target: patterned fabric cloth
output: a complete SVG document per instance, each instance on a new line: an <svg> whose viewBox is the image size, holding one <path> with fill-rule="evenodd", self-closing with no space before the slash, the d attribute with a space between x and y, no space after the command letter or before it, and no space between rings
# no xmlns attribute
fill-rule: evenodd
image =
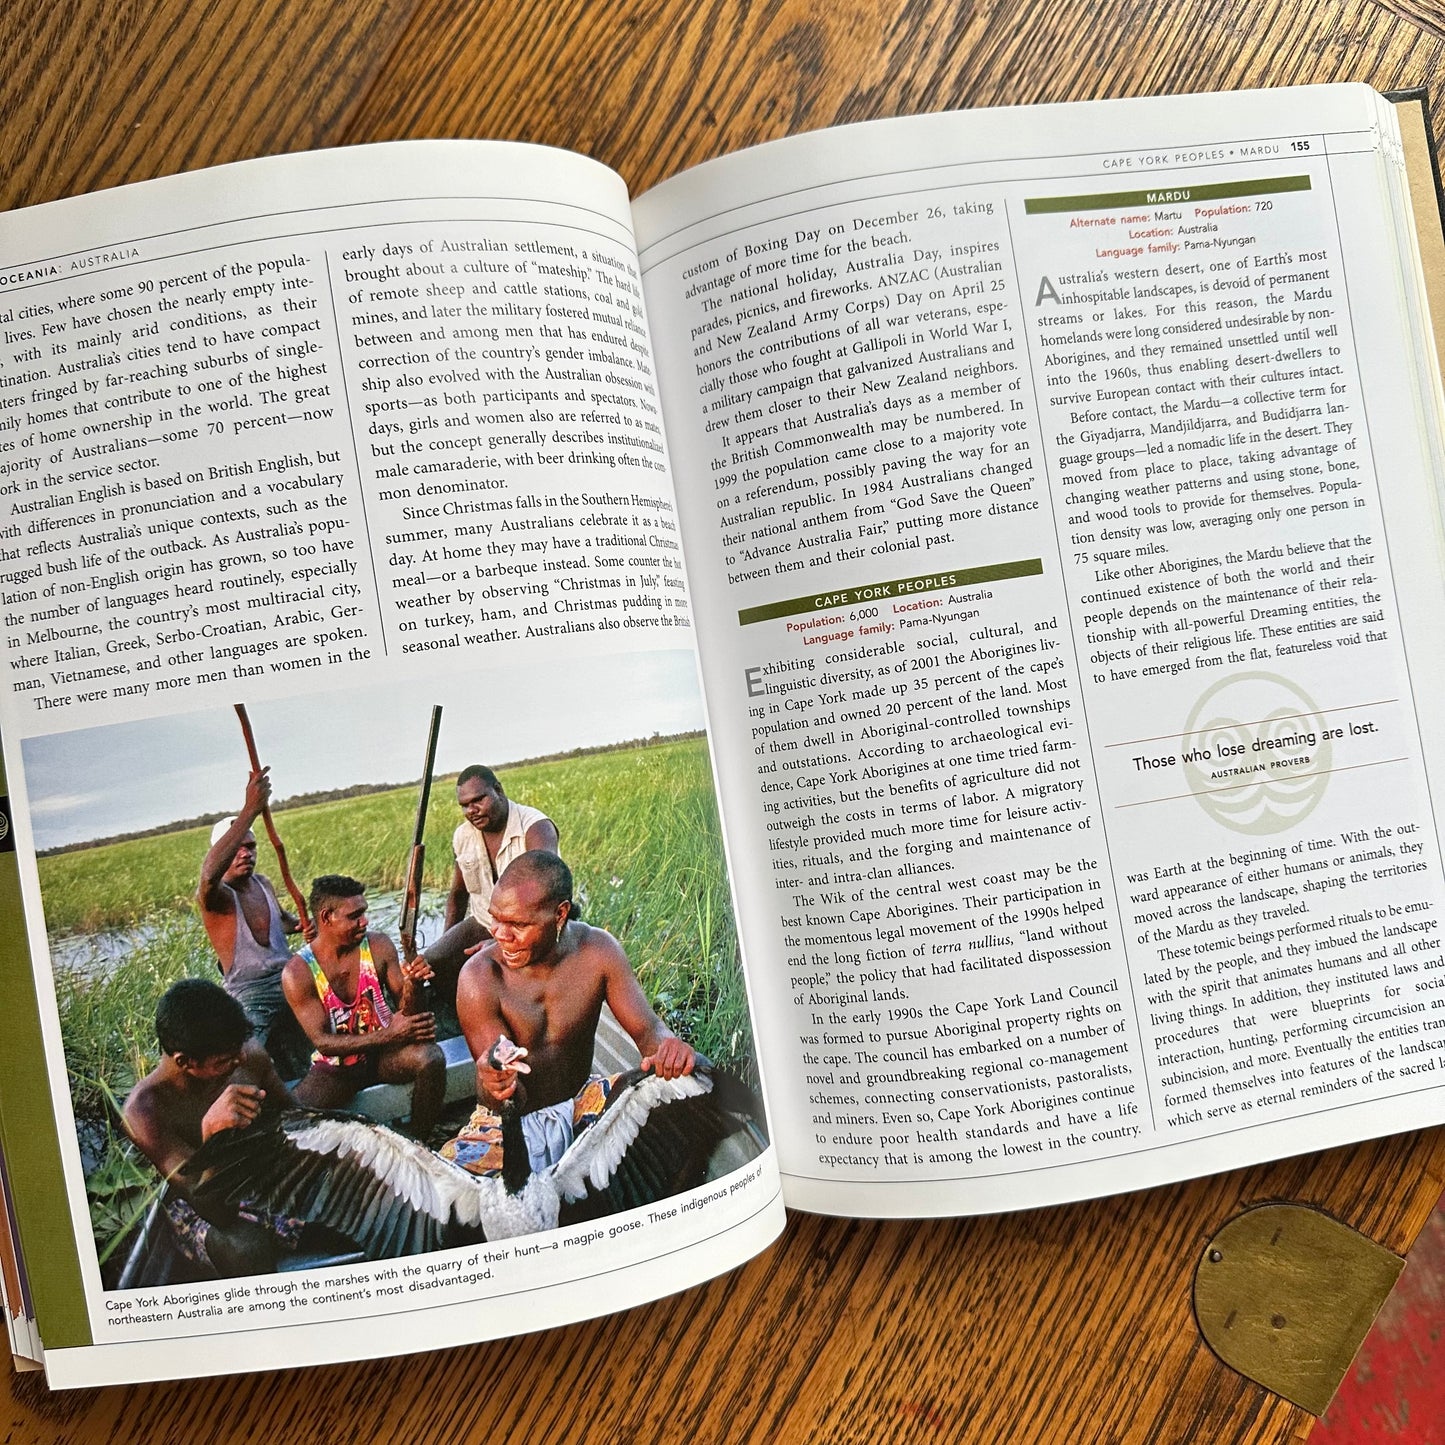
<svg viewBox="0 0 1445 1445"><path fill-rule="evenodd" d="M534 1171L561 1156L555 1145L555 1127L558 1111L570 1111L570 1119L565 1120L567 1137L562 1147L601 1115L620 1074L591 1077L572 1100L522 1117L522 1125ZM445 1158L480 1177L499 1177L502 1172L504 1153L500 1118L486 1104L479 1104L458 1136L444 1144L438 1152ZM541 1165L535 1161L545 1147L546 1155ZM529 1129L529 1119L539 1121Z"/></svg>
<svg viewBox="0 0 1445 1445"><path fill-rule="evenodd" d="M315 956L310 943L299 950L299 956L308 964L320 999L328 1014L328 1028L331 1033L357 1035L377 1032L391 1024L392 1015L370 953L369 940L364 939L360 946L360 964L355 998L351 1004L344 1003L336 994ZM312 1052L312 1067L338 1068L354 1066L366 1062L368 1055L361 1053L337 1057Z"/></svg>
<svg viewBox="0 0 1445 1445"><path fill-rule="evenodd" d="M214 1269L215 1265L209 1255L207 1244L210 1233L216 1226L201 1216L190 1203L178 1194L169 1194L163 1206L178 1248L184 1257L195 1264ZM305 1224L304 1220L269 1211L250 1201L243 1201L238 1208L238 1217L272 1232L284 1249L294 1252L298 1246Z"/></svg>

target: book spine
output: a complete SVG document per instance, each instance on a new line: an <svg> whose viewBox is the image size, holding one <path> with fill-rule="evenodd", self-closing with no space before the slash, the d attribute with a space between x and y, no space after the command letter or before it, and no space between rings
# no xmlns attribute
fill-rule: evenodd
<svg viewBox="0 0 1445 1445"><path fill-rule="evenodd" d="M0 916L9 922L0 932L0 997L4 998L8 1047L0 1051L0 1132L20 1259L20 1299L8 1300L13 1313L22 1310L38 1322L43 1341L51 1348L90 1345L92 1338L61 1158L54 1100L46 1071L38 997L23 922L24 914L3 760L0 755Z"/></svg>

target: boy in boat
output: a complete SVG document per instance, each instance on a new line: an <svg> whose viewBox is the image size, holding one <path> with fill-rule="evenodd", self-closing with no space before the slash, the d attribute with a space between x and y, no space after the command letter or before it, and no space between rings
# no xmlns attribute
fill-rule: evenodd
<svg viewBox="0 0 1445 1445"><path fill-rule="evenodd" d="M436 1042L435 1018L422 1002L422 985L433 977L424 957L403 965L387 935L369 931L363 883L344 875L328 875L315 879L309 898L317 937L288 960L282 978L286 999L313 1047L311 1069L295 1088L297 1100L308 1108L343 1108L361 1088L377 1082L412 1085L411 1133L424 1141L439 1120L445 1092L445 1057Z"/></svg>
<svg viewBox="0 0 1445 1445"><path fill-rule="evenodd" d="M180 1251L190 1260L225 1277L273 1271L283 1250L295 1250L304 1223L244 1205L227 1217L204 1217L189 1199L184 1166L205 1141L224 1129L246 1129L266 1110L295 1106L266 1051L252 1039L252 1027L239 1003L216 984L204 979L188 978L168 988L157 1006L155 1026L162 1059L130 1092L121 1115L126 1132L169 1184L164 1205Z"/></svg>

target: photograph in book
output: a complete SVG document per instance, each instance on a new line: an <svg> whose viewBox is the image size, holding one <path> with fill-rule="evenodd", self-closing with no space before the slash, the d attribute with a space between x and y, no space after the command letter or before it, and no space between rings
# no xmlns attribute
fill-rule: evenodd
<svg viewBox="0 0 1445 1445"><path fill-rule="evenodd" d="M367 690L309 694L244 708L264 769L253 773L237 711L227 707L29 738L23 748L74 1120L103 1285L116 1289L388 1258L526 1234L640 1209L734 1171L760 1154L767 1141L696 677L688 653L656 653L548 670L512 668L421 684L380 710ZM433 698L441 710L433 786L418 830L425 848L412 960L404 945L411 840L421 795L414 774ZM400 1174L419 1170L432 1191L420 1209L400 1197Z"/></svg>

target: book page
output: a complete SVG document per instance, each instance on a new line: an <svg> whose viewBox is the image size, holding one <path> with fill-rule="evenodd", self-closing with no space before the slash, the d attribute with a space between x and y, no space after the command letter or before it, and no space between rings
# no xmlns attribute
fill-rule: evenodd
<svg viewBox="0 0 1445 1445"><path fill-rule="evenodd" d="M736 867L790 1203L825 1211L901 1214L1016 1208L1146 1185L1436 1121L1445 1004L1434 721L1439 712L1439 408L1405 214L1394 116L1369 90L1339 88L924 117L819 133L711 163L640 198L634 209L661 373L669 432L731 832L755 841Z"/></svg>
<svg viewBox="0 0 1445 1445"><path fill-rule="evenodd" d="M624 188L609 170L554 150L470 143L411 143L251 162L8 216L0 248L0 596L6 634L0 710L45 1057L25 1060L48 1077L65 1188L45 1204L72 1225L74 1288L35 1286L52 1385L272 1367L377 1352L398 1335L357 1323L403 1317L408 1351L533 1329L623 1308L705 1279L757 1253L783 1223L727 881L660 410ZM173 1218L152 1165L123 1139L114 1117L138 1082L163 1066L154 1010L178 978L221 979L222 945L202 929L195 902L202 865L246 802L252 740L285 855L250 814L276 911L302 915L315 877L362 887L378 979L395 936L418 796L415 782L433 706L443 710L425 838L422 946L458 917L481 919L510 857L481 830L515 828L517 850L555 848L571 871L571 896L547 947L588 948L583 994L545 1039L584 1079L633 1067L671 1033L737 1080L726 1155L709 1148L648 1206L568 1214L422 1256L390 1243L367 1259L345 1245L286 1257L283 1274L224 1281L196 1277L191 1217ZM466 1124L477 1081L460 1000L443 1035L443 999L434 1012L446 1087L456 1159L487 1165L491 1124ZM382 1118L407 1117L412 1077L372 1055ZM502 800L464 816L456 774L475 763L498 770L471 788ZM518 1098L539 1098L564 1067L545 1056ZM590 1094L558 1128L582 1131L601 1104ZM262 960L267 1009L280 998L280 962ZM260 994L226 976L258 1030ZM326 1086L371 1098L357 1072Z"/></svg>

